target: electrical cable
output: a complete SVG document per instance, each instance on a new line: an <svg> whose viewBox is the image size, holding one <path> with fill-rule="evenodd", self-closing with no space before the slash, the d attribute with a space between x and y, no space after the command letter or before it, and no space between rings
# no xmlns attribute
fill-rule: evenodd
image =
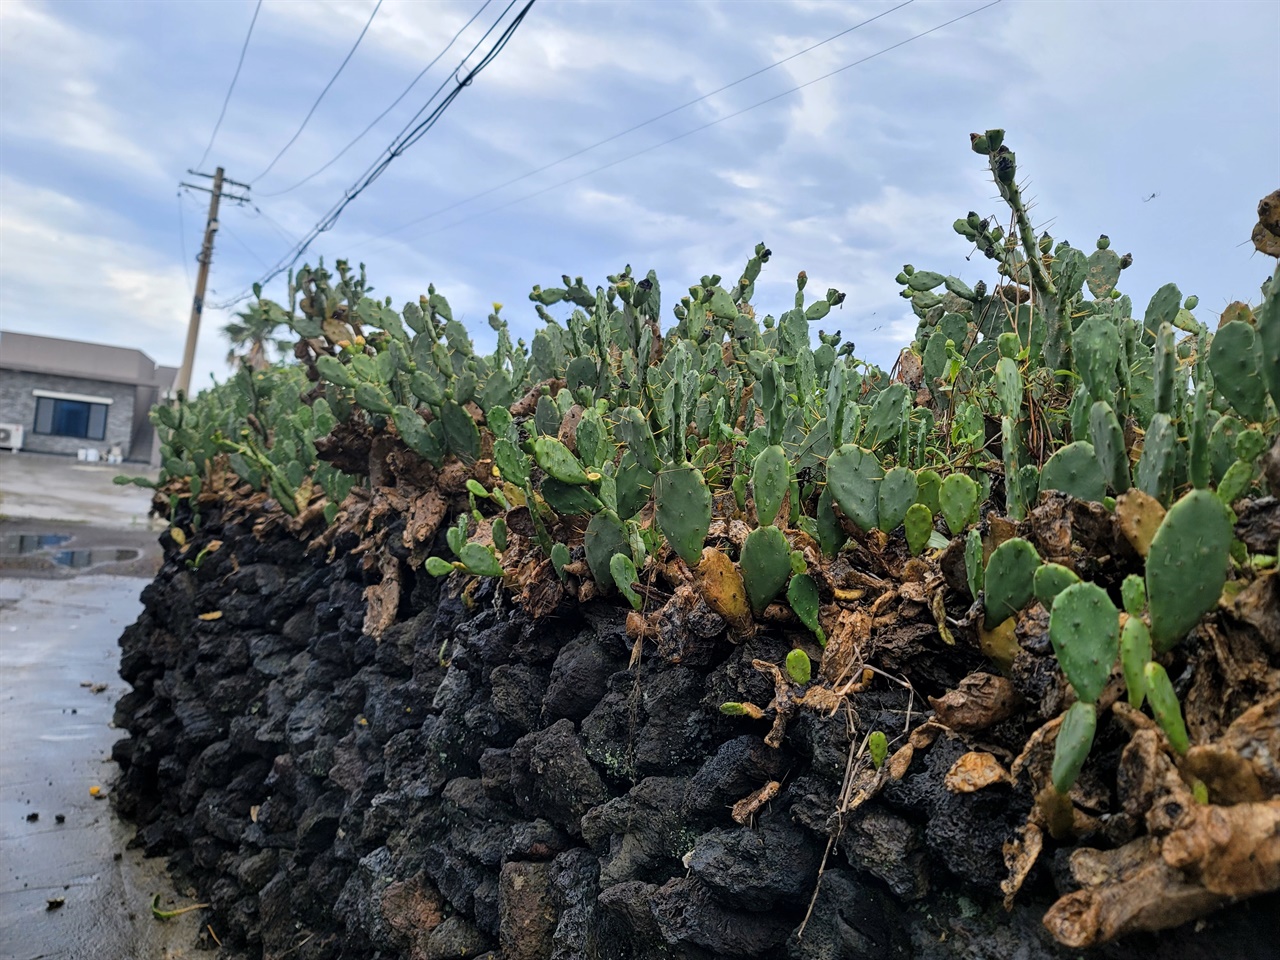
<svg viewBox="0 0 1280 960"><path fill-rule="evenodd" d="M433 218L458 207L484 197L569 161L708 99L791 61L910 5L915 0L905 0L892 8L858 23L786 57L753 71L714 90L676 106L605 138L487 189L440 208L374 237L370 241L378 240Z"/></svg>
<svg viewBox="0 0 1280 960"><path fill-rule="evenodd" d="M244 41L239 56L238 62L209 142L196 167L197 169L202 167L212 148L224 117L233 91L242 67L249 42L262 4L262 0L258 0Z"/></svg>
<svg viewBox="0 0 1280 960"><path fill-rule="evenodd" d="M326 163L305 177L286 188L268 193L257 194L265 198L275 197L288 193L304 185L334 164L364 137L402 101L418 82L422 79L490 4L493 0L484 0L483 4L476 12L453 36L445 46L417 75L390 105L386 108Z"/></svg>
<svg viewBox="0 0 1280 960"><path fill-rule="evenodd" d="M478 64L459 79L457 75L462 65L454 72L455 85L436 108L413 127L404 129L380 157L353 186L346 191L343 197L309 232L294 248L282 256L274 268L255 283L264 284L292 266L319 235L331 229L346 208L386 171L391 162L419 141L435 124L461 92L500 54L524 20L536 0L529 0L503 31ZM249 296L253 285L249 289L216 306L225 308ZM496 22L463 59L463 65L497 26ZM412 125L431 102L427 102L410 121ZM507 8L514 6L515 0Z"/></svg>
<svg viewBox="0 0 1280 960"><path fill-rule="evenodd" d="M318 107L333 85L339 77L358 48L382 5L383 0L378 0L373 10L353 45L311 107L297 130L261 173L249 181L251 185L267 175L275 165L297 140L309 122Z"/></svg>
<svg viewBox="0 0 1280 960"><path fill-rule="evenodd" d="M806 82L793 87L739 110L703 124L647 147L502 204L458 219L433 230L416 235L420 237L430 236L521 203L658 149L792 94L906 45L999 4L1003 0L991 0L984 5L958 16ZM373 250L386 249L391 245L384 245ZM381 239L388 234L373 238Z"/></svg>

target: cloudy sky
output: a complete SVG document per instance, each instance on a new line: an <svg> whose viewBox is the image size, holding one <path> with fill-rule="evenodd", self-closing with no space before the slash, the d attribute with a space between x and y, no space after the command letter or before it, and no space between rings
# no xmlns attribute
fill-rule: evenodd
<svg viewBox="0 0 1280 960"><path fill-rule="evenodd" d="M981 160L968 151L969 131L1005 126L1041 223L1088 251L1101 231L1136 261L1120 284L1140 307L1167 280L1201 297L1201 318L1236 299L1255 300L1269 266L1247 243L1258 199L1280 185L1280 2L1032 2L975 0L859 2L574 2L538 0L504 51L309 251L366 263L376 291L402 305L434 282L482 340L489 303L498 300L521 335L535 328L529 288L580 273L593 285L625 265L659 271L668 304L706 272L735 278L757 240L774 250L755 299L766 310L785 310L799 268L819 291L835 285L850 296L828 325L857 341L859 356L888 363L915 327L892 279L906 261L975 281L990 272L949 226L968 211L1000 212ZM4 1L0 6L0 328L140 347L162 364L180 361L207 195L177 192L207 147L257 2ZM208 298L215 303L243 291L313 226L380 155L505 10L508 24L524 2L385 0L370 23L376 0L263 0L225 117L203 167L252 184L253 206L223 208ZM226 374L225 310L206 311L196 370L197 383ZM389 106L474 15L475 20L394 108L343 156L299 187ZM264 174L369 23L366 35L292 147ZM703 100L517 182L501 185L705 95ZM844 31L844 35L714 95L707 94ZM284 298L283 278L267 294Z"/></svg>

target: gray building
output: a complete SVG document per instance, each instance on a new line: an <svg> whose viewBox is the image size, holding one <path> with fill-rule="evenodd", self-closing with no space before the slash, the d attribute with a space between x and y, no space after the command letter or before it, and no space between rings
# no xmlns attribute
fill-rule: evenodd
<svg viewBox="0 0 1280 960"><path fill-rule="evenodd" d="M76 455L81 449L95 448L104 456L116 449L125 460L150 462L155 452L155 436L147 411L171 390L177 372L176 368L160 366L140 350L0 330L0 432L10 435L12 426L21 428L21 449L36 452Z"/></svg>

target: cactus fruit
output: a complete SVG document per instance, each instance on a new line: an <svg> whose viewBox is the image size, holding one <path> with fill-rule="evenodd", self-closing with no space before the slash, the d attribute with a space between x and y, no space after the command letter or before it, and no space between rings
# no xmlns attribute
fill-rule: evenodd
<svg viewBox="0 0 1280 960"><path fill-rule="evenodd" d="M879 487L878 504L878 526L886 532L890 532L903 522L909 509L915 502L918 490L916 474L905 466L897 466L886 472Z"/></svg>
<svg viewBox="0 0 1280 960"><path fill-rule="evenodd" d="M776 444L765 447L754 459L751 475L751 482L758 521L762 527L773 524L788 489L790 469L783 447Z"/></svg>
<svg viewBox="0 0 1280 960"><path fill-rule="evenodd" d="M1103 589L1092 583L1080 582L1067 587L1054 600L1050 620L1050 638L1060 665L1080 700L1091 703L1096 701L1106 683L1117 655L1119 638L1119 612Z"/></svg>
<svg viewBox="0 0 1280 960"><path fill-rule="evenodd" d="M918 556L927 546L930 538L934 531L932 514L927 506L921 503L915 503L908 508L903 521L905 534L909 549L912 555Z"/></svg>
<svg viewBox="0 0 1280 960"><path fill-rule="evenodd" d="M1033 579L1033 587L1036 598L1047 610L1051 609L1057 595L1070 586L1081 582L1079 576L1069 568L1057 563L1048 563L1036 569Z"/></svg>
<svg viewBox="0 0 1280 960"><path fill-rule="evenodd" d="M1192 490L1171 507L1152 540L1146 563L1146 591L1151 620L1151 632L1155 649L1162 653L1170 649L1192 629L1203 615L1215 607L1226 580L1232 537L1232 523L1228 510L1214 494L1206 490Z"/></svg>
<svg viewBox="0 0 1280 960"><path fill-rule="evenodd" d="M1126 577L1121 586L1122 601L1125 611L1132 617L1139 617L1142 613L1146 606L1146 588L1144 579L1136 574L1131 574Z"/></svg>
<svg viewBox="0 0 1280 960"><path fill-rule="evenodd" d="M953 536L959 534L975 516L979 501L979 489L977 483L969 476L959 473L953 473L946 477L940 487L939 496L941 511L949 529Z"/></svg>
<svg viewBox="0 0 1280 960"><path fill-rule="evenodd" d="M985 575L984 549L981 535L976 528L970 530L966 538L964 556L965 561L966 581L972 598L976 601L984 589Z"/></svg>
<svg viewBox="0 0 1280 960"><path fill-rule="evenodd" d="M816 582L812 576L806 573L792 575L787 590L788 604L806 626L814 633L820 644L826 645L826 636L819 619L820 599Z"/></svg>
<svg viewBox="0 0 1280 960"><path fill-rule="evenodd" d="M1153 416L1145 436L1143 451L1137 467L1135 485L1145 493L1165 504L1169 503L1172 496L1178 451L1177 430L1166 413L1158 413Z"/></svg>
<svg viewBox="0 0 1280 960"><path fill-rule="evenodd" d="M693 565L700 560L711 518L711 496L702 474L696 467L684 466L666 470L659 474L654 485L656 507L655 521L673 550L688 564Z"/></svg>
<svg viewBox="0 0 1280 960"><path fill-rule="evenodd" d="M1259 347L1253 326L1239 320L1232 320L1222 325L1213 336L1209 350L1208 363L1214 379L1214 386L1247 421L1258 422L1265 420L1267 415L1266 386L1261 378L1258 362Z"/></svg>
<svg viewBox="0 0 1280 960"><path fill-rule="evenodd" d="M1092 444L1085 441L1076 441L1058 450L1045 464L1041 472L1040 490L1058 490L1082 500L1100 502L1105 494L1106 486L1101 467Z"/></svg>
<svg viewBox="0 0 1280 960"><path fill-rule="evenodd" d="M1185 755L1189 748L1189 739L1177 697L1164 667L1158 663L1150 662L1144 667L1144 675L1146 695L1154 717L1164 731L1174 751L1180 755Z"/></svg>
<svg viewBox="0 0 1280 960"><path fill-rule="evenodd" d="M1125 621L1120 637L1120 658L1127 689L1127 700L1132 709L1140 709L1146 693L1145 667L1151 661L1152 647L1150 635L1145 623L1139 616L1131 614Z"/></svg>
<svg viewBox="0 0 1280 960"><path fill-rule="evenodd" d="M1021 538L1012 538L999 545L991 554L984 576L986 629L991 630L1026 606L1034 593L1034 575L1041 562L1039 554L1030 542Z"/></svg>
<svg viewBox="0 0 1280 960"><path fill-rule="evenodd" d="M583 542L587 562L593 577L603 593L608 594L613 584L610 564L615 554L631 554L626 531L617 515L606 509L594 515L588 524L584 534Z"/></svg>
<svg viewBox="0 0 1280 960"><path fill-rule="evenodd" d="M803 650L796 648L788 652L785 662L786 671L789 678L795 683L803 686L810 682L812 675L812 665L809 657Z"/></svg>
<svg viewBox="0 0 1280 960"><path fill-rule="evenodd" d="M877 526L879 515L878 500L879 488L884 472L879 460L870 451L851 444L846 444L830 457L827 464L827 483L835 503L845 515L864 531L869 531Z"/></svg>
<svg viewBox="0 0 1280 960"><path fill-rule="evenodd" d="M1074 784L1091 749L1096 729L1096 709L1092 703L1078 701L1066 712L1057 734L1051 777L1054 788L1060 794L1066 794Z"/></svg>
<svg viewBox="0 0 1280 960"><path fill-rule="evenodd" d="M751 531L746 538L742 548L739 564L750 604L756 614L761 613L783 590L791 573L790 548L781 530L774 526L766 526Z"/></svg>
<svg viewBox="0 0 1280 960"><path fill-rule="evenodd" d="M1102 475L1107 485L1118 495L1128 490L1131 484L1129 458L1121 426L1114 410L1108 402L1098 401L1091 406L1089 421L1089 432Z"/></svg>

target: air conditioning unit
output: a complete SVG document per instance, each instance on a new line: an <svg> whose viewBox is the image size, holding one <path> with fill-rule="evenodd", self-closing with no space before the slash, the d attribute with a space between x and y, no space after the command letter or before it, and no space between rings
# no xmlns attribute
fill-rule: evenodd
<svg viewBox="0 0 1280 960"><path fill-rule="evenodd" d="M24 437L24 426L19 424L0 424L0 448L7 448L14 451L22 449Z"/></svg>

